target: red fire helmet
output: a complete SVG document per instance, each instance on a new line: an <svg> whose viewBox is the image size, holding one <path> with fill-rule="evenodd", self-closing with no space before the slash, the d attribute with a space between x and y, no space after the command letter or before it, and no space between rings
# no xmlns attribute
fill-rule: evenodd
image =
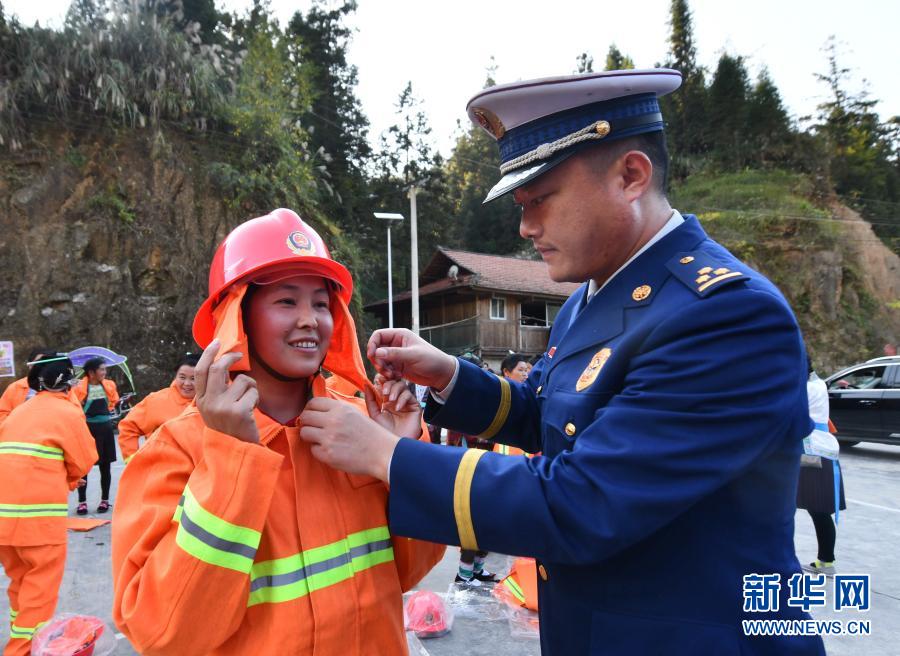
<svg viewBox="0 0 900 656"><path fill-rule="evenodd" d="M318 233L290 209L275 209L270 214L249 220L235 228L218 247L211 264L209 276L209 296L196 313L193 325L193 337L203 349L212 341L215 329L213 310L225 291L235 283L256 281L266 285L294 275L311 275L320 276L337 284L339 296L349 305L353 289L352 277L345 267L332 259L328 250Z"/></svg>

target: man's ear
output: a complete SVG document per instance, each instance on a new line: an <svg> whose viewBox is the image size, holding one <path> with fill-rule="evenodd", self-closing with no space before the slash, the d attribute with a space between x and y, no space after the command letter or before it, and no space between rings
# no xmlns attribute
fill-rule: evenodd
<svg viewBox="0 0 900 656"><path fill-rule="evenodd" d="M620 159L620 169L623 179L623 186L622 190L627 200L632 201L637 199L646 194L652 186L653 166L648 156L639 150L632 150L623 154Z"/></svg>

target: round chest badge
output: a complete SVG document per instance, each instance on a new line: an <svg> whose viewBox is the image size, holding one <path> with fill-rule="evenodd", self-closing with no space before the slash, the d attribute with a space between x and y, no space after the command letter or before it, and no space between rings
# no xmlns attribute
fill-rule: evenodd
<svg viewBox="0 0 900 656"><path fill-rule="evenodd" d="M293 252L298 255L306 256L315 255L315 246L306 235L299 231L296 231L289 234L286 241L288 248Z"/></svg>
<svg viewBox="0 0 900 656"><path fill-rule="evenodd" d="M611 349L605 348L599 351L592 357L590 362L579 378L576 384L576 391L580 392L592 385L599 375L601 370L612 353Z"/></svg>

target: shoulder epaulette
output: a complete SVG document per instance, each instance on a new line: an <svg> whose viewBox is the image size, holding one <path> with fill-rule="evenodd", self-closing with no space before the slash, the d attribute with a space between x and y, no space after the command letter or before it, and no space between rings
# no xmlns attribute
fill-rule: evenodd
<svg viewBox="0 0 900 656"><path fill-rule="evenodd" d="M675 255L666 265L676 278L700 296L705 297L721 287L743 280L747 280L751 277L739 270L731 268L736 265L732 262L723 262L716 259L714 255L704 251L684 252Z"/></svg>

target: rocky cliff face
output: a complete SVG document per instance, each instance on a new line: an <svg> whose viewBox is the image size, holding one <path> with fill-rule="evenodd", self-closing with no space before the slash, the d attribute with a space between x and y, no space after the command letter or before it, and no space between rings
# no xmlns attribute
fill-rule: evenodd
<svg viewBox="0 0 900 656"><path fill-rule="evenodd" d="M141 133L108 130L75 134L62 129L42 135L41 148L18 154L0 153L0 340L14 340L18 372L21 376L27 351L39 344L66 350L90 344L105 346L127 355L140 394L167 385L178 356L195 348L190 332L193 314L205 295L208 266L217 243L251 211L230 209L209 186L206 175L207 160L196 144L168 134L164 144ZM900 341L900 259L877 239L870 226L847 208L836 204L824 209L836 220L821 225L830 234L805 232L802 224L774 224L750 234L700 211L705 198L698 191L684 207L699 213L710 233L777 283L792 303L821 373L880 354L883 343ZM721 190L723 182L714 180L708 187ZM1 388L13 379L0 379ZM706 204L716 208L715 197Z"/></svg>
<svg viewBox="0 0 900 656"><path fill-rule="evenodd" d="M23 372L28 349L41 344L66 350L86 345L102 345L127 355L140 393L146 393L169 382L174 364L183 352L195 349L189 330L193 314L205 294L208 265L216 245L239 220L229 216L223 203L213 197L195 168L200 162L187 146L171 140L163 150L138 136L92 135L89 141L65 133L47 136L41 149L13 155L4 154L0 164L0 338L15 341L18 374Z"/></svg>

